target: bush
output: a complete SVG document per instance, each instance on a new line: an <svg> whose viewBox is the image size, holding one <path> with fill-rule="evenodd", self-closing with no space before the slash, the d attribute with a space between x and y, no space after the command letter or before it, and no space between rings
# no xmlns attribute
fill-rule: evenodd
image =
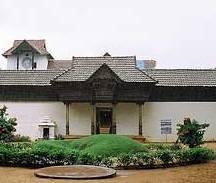
<svg viewBox="0 0 216 183"><path fill-rule="evenodd" d="M4 105L1 109L0 107L0 141L8 142L12 140L13 136L13 133L16 131L15 126L17 125L16 120L16 118L8 118L8 114L6 113L7 109L6 105L5 107Z"/></svg>
<svg viewBox="0 0 216 183"><path fill-rule="evenodd" d="M151 153L142 152L138 153L137 153L132 156L132 159L133 165L140 167L152 168L156 163L157 161L155 157L155 153Z"/></svg>
<svg viewBox="0 0 216 183"><path fill-rule="evenodd" d="M187 145L191 148L198 146L202 144L203 144L203 136L205 132L205 129L210 125L205 123L204 124L200 124L196 121L194 120L191 122L190 118L185 118L184 120L184 124L177 124L178 127L180 127L176 130L178 131L177 133L178 137L177 142L179 141L184 144Z"/></svg>
<svg viewBox="0 0 216 183"><path fill-rule="evenodd" d="M161 160L164 166L168 166L169 164L173 163L173 160L175 156L174 157L173 151L169 150L160 150L162 151L158 151L156 154L156 157L160 160Z"/></svg>
<svg viewBox="0 0 216 183"><path fill-rule="evenodd" d="M70 165L77 164L96 165L112 167L116 168L121 167L151 168L160 167L164 167L181 164L201 163L215 158L215 154L213 151L206 148L197 147L195 148L181 148L180 146L166 145L156 145L152 144L148 145L144 145L144 152L139 149L135 151L128 150L122 153L105 156L103 149L101 155L98 148L96 154L93 150L89 152L85 150L88 149L88 144L84 142L85 146L74 148L74 142L69 141L51 140L44 140L42 141L33 142L5 143L0 143L0 165L12 166L41 167L55 165ZM143 150L143 145L140 143L141 150ZM106 146L109 146L113 148L112 144ZM150 146L152 148L145 149ZM101 143L105 146L101 140L100 144ZM92 144L90 146L92 149Z"/></svg>
<svg viewBox="0 0 216 183"><path fill-rule="evenodd" d="M31 140L29 136L22 136L18 134L19 135L16 135L12 136L11 141L12 142L31 142Z"/></svg>
<svg viewBox="0 0 216 183"><path fill-rule="evenodd" d="M55 140L64 140L64 136L60 134L56 135L55 136Z"/></svg>
<svg viewBox="0 0 216 183"><path fill-rule="evenodd" d="M198 148L188 149L183 150L178 154L180 154L180 158L179 158L181 163L201 163L205 162L209 160L213 160L215 157L215 155L214 151L210 150L206 148L196 147Z"/></svg>

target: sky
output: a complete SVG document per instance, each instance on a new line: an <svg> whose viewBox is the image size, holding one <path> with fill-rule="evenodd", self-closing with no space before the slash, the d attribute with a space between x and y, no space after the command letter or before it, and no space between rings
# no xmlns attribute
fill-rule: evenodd
<svg viewBox="0 0 216 183"><path fill-rule="evenodd" d="M74 56L102 56L105 52L109 52L113 56L132 55L136 55L137 59L152 59L157 61L157 68L216 68L216 0L18 0L0 0L0 53L2 53L12 46L14 39L45 39L48 51L53 55L55 59L70 59ZM4 57L0 55L0 66L2 69L6 68L6 61Z"/></svg>

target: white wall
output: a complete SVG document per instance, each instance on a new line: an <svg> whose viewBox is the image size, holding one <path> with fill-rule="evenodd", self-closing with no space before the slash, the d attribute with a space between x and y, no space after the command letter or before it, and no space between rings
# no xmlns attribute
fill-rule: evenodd
<svg viewBox="0 0 216 183"><path fill-rule="evenodd" d="M8 56L7 59L7 70L16 70L17 66L17 57L14 55L10 56Z"/></svg>
<svg viewBox="0 0 216 183"><path fill-rule="evenodd" d="M61 102L0 102L0 106L6 105L8 108L9 117L16 117L18 125L16 126L17 132L15 133L19 134L29 136L33 139L35 139L39 137L39 129L38 125L42 119L46 116L49 116L57 125L56 134L60 134L65 135L65 105Z"/></svg>
<svg viewBox="0 0 216 183"><path fill-rule="evenodd" d="M210 127L208 128L205 136L205 140L216 140L216 102L145 102L143 109L143 135L149 141L165 141L165 136L160 133L160 121L166 119L172 119L172 135L168 135L168 141L176 141L176 125L178 122L182 122L185 117L189 117L203 123L210 123ZM45 116L48 116L57 123L56 133L64 135L66 131L65 127L66 107L62 102L0 102L0 106L5 105L8 107L8 112L10 117L17 117L17 134L26 135L34 139L39 137L39 129L38 125ZM138 105L131 103L118 103L116 107L117 134L124 135L138 135L138 126L139 116ZM91 135L91 105L88 103L74 103L70 105L70 135Z"/></svg>
<svg viewBox="0 0 216 183"><path fill-rule="evenodd" d="M210 123L210 125L207 129L205 136L205 140L216 140L216 102L148 102L144 104L143 125L143 135L150 141L165 141L165 136L160 134L160 120L167 119L171 119L173 124L172 125L173 130L172 135L168 135L168 141L175 141L177 137L176 134L176 124L183 121L184 118L187 117L194 119L202 123Z"/></svg>
<svg viewBox="0 0 216 183"><path fill-rule="evenodd" d="M43 55L35 54L34 57L34 63L35 61L37 65L36 70L46 70L48 65L48 60L47 56ZM7 61L7 69L10 70L16 70L17 68L17 56L15 55L11 55L13 56L8 56ZM30 55L28 57L32 58L32 54L31 52L27 52L19 55L19 70L25 70L22 65L22 61L26 56L25 57L26 53L27 53Z"/></svg>
<svg viewBox="0 0 216 183"><path fill-rule="evenodd" d="M116 107L116 130L117 134L124 135L138 135L139 130L139 109L137 104L133 103L118 103Z"/></svg>
<svg viewBox="0 0 216 183"><path fill-rule="evenodd" d="M90 135L91 133L91 107L89 103L74 103L70 104L70 114L69 118L70 124L69 123L70 131L70 135Z"/></svg>

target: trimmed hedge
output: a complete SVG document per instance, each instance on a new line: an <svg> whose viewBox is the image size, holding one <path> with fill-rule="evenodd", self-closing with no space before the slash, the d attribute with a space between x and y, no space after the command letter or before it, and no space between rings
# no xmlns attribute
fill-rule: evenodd
<svg viewBox="0 0 216 183"><path fill-rule="evenodd" d="M142 152L135 152L123 153L113 156L104 156L97 154L81 151L71 148L62 148L69 143L65 141L59 141L56 143L50 143L50 141L44 141L44 143L0 143L0 165L5 166L12 166L35 167L42 167L56 165L71 165L76 164L97 165L118 168L124 167L125 168L147 168L166 167L176 165L181 165L206 162L215 158L215 154L212 150L205 148L200 147L198 148L183 148L171 146L164 145L145 145L149 146L149 150Z"/></svg>

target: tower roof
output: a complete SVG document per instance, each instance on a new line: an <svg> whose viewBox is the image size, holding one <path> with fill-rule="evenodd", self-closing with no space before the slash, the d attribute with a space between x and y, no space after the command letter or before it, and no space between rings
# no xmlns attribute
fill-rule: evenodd
<svg viewBox="0 0 216 183"><path fill-rule="evenodd" d="M51 59L53 58L51 54L46 50L46 47L45 40L14 40L13 46L2 54L5 57L12 55L13 55L13 53L23 45L26 44L30 47L36 51L40 54L42 55L46 55Z"/></svg>

